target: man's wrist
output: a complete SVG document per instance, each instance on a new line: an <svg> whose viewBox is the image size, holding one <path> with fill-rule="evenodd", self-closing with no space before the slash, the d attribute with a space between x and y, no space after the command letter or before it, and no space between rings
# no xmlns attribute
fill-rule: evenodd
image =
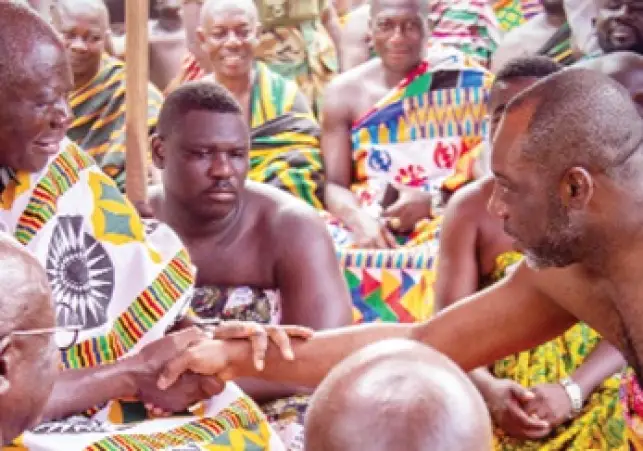
<svg viewBox="0 0 643 451"><path fill-rule="evenodd" d="M244 377L255 377L258 373L254 365L252 346L250 340L224 340L226 353L226 362L227 366L235 378Z"/></svg>
<svg viewBox="0 0 643 451"><path fill-rule="evenodd" d="M560 384L564 389L570 401L572 414L577 415L582 411L584 403L584 398L582 389L579 384L575 382L570 378L567 377L560 380Z"/></svg>
<svg viewBox="0 0 643 451"><path fill-rule="evenodd" d="M124 392L124 397L134 397L138 395L139 389L139 381L144 378L150 379L150 373L146 364L140 359L139 354L122 359L116 362L117 370L116 376L119 380Z"/></svg>

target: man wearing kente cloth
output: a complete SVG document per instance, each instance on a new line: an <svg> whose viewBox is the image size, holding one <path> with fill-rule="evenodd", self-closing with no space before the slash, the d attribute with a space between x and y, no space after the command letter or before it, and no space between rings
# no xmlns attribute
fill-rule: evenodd
<svg viewBox="0 0 643 451"><path fill-rule="evenodd" d="M335 11L331 3L325 0L298 0L298 2L286 2L278 0L272 5L270 1L260 0L252 0L255 5L262 14L257 13L262 25L255 51L256 58L267 64L270 69L289 80L295 81L308 100L311 107L316 114L320 111L324 88L338 70L336 49L339 41L339 28ZM186 58L181 72L167 89L168 93L184 82L201 78L212 70L208 56L200 49L201 45L196 32L200 20L202 7L206 0L183 0L186 19L186 29L191 52ZM300 15L291 15L291 7L298 4L301 11ZM272 12L283 14L284 21L274 20Z"/></svg>
<svg viewBox="0 0 643 451"><path fill-rule="evenodd" d="M480 65L488 67L492 55L500 40L500 35L497 22L490 5L484 0L439 0L429 2L429 12L428 16L431 33L428 41L430 46L440 45L456 48L471 58ZM340 49L341 70L346 71L359 65L377 56L372 44L369 21L371 4L365 4L354 11L343 28Z"/></svg>
<svg viewBox="0 0 643 451"><path fill-rule="evenodd" d="M3 145L0 157L1 174L0 225L34 255L45 268L51 286L58 325L81 327L77 344L60 351L60 370L43 414L44 423L24 435L18 443L27 449L51 450L110 449L150 449L217 444L226 449L283 449L281 444L256 406L234 385L221 386L218 381L187 373L176 388L164 394L154 388L154 380L167 362L193 342L208 338L200 328L184 328L183 321L195 275L189 256L174 233L164 225L146 229L132 206L89 156L65 136L70 121L68 95L74 85L64 46L56 32L30 9L11 2L0 3L0 139ZM145 403L184 414L163 420L153 420L146 412ZM190 413L186 409L205 399ZM181 331L166 334L173 327Z"/></svg>
<svg viewBox="0 0 643 451"><path fill-rule="evenodd" d="M494 420L497 450L552 450L623 449L625 445L625 429L619 398L619 378L614 376L626 365L620 353L584 323L578 323L554 339L532 349L499 360L489 367L482 367L470 373L471 378L483 395ZM514 265L522 259L522 255L512 249L512 239L502 231L502 221L486 212L486 207L493 189L493 178L485 177L458 191L448 203L441 229L435 297L437 308L445 308L506 276ZM560 65L545 57L527 57L512 60L498 72L491 92L489 109L493 115L489 131L492 136L507 103L522 90L544 77L561 69ZM540 427L527 413L535 408L542 409L551 421L548 427ZM567 387L575 385L580 388L581 397L576 400Z"/></svg>
<svg viewBox="0 0 643 451"><path fill-rule="evenodd" d="M319 126L304 96L293 81L288 80L273 71L265 64L255 60L254 54L258 41L259 26L256 8L252 0L208 0L203 6L198 34L204 54L208 57L213 73L204 78L222 85L228 89L241 106L245 117L251 128L251 140L249 179L274 186L290 193L317 208L322 208L323 182L322 162L319 147Z"/></svg>
<svg viewBox="0 0 643 451"><path fill-rule="evenodd" d="M643 289L643 268L638 264L643 254L642 225L643 129L637 107L625 87L603 74L588 69L568 68L537 82L510 100L495 132L491 162L494 183L488 210L503 221L504 230L525 257L503 280L468 297L421 324L371 324L315 333L309 340L294 343L295 361L285 361L274 346L269 346L261 373L246 362L252 351L250 344L242 341L212 341L194 346L169 365L158 386L170 388L177 375L188 369L203 374L232 375L316 386L340 360L364 346L387 338L410 338L430 345L468 371L552 340L582 320L622 353L633 371L623 392L628 413L641 412L641 399L634 396L641 391L643 376L643 313L640 294ZM555 423L542 404L534 404L528 411L537 428L549 428ZM627 433L631 442L643 442L642 423L632 414ZM582 391L568 383L569 390L577 401Z"/></svg>
<svg viewBox="0 0 643 451"><path fill-rule="evenodd" d="M54 11L54 23L63 37L74 77L74 88L70 96L70 103L73 113L73 121L68 132L68 137L95 159L101 169L115 181L120 190L124 190L126 177L125 158L125 115L126 104L125 67L123 62L108 55L105 51L105 44L108 38L109 28L109 19L106 7L101 0L59 0ZM148 87L148 126L153 132L162 100L162 94L150 83Z"/></svg>
<svg viewBox="0 0 643 451"><path fill-rule="evenodd" d="M563 64L568 65L576 61L580 55L573 50L572 43L571 30L567 21L563 0L547 0L542 2L544 11L523 24L513 29L504 36L497 50L493 55L491 69L494 73L501 69L508 61L518 57L534 55L545 55Z"/></svg>
<svg viewBox="0 0 643 451"><path fill-rule="evenodd" d="M430 287L433 257L430 244L435 241L432 205L440 205L444 196L471 179L472 157L469 151L482 141L485 132L486 98L491 80L489 73L456 50L445 47L432 47L427 51L428 28L427 19L429 6L427 0L380 0L372 2L371 17L373 43L380 57L342 74L328 86L322 124L322 146L327 182L325 201L330 229L340 251L340 258L351 287L355 290L354 299L365 321L377 319L408 321L424 319L430 314ZM401 292L396 292L396 281L403 281Z"/></svg>

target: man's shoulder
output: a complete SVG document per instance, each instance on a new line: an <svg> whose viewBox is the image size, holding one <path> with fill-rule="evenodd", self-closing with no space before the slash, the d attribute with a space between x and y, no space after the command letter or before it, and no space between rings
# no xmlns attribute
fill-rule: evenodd
<svg viewBox="0 0 643 451"><path fill-rule="evenodd" d="M338 75L329 83L328 88L329 92L342 93L350 91L354 97L357 91L358 92L365 89L365 79L371 77L380 70L382 70L381 60L378 58L374 58L366 62L348 70Z"/></svg>
<svg viewBox="0 0 643 451"><path fill-rule="evenodd" d="M267 221L256 221L256 225L263 224L269 228L261 233L267 232L270 237L277 238L282 237L286 238L295 236L302 232L310 231L325 226L318 213L315 209L300 199L275 187L257 182L247 181L246 188L252 208L248 211L253 211Z"/></svg>
<svg viewBox="0 0 643 451"><path fill-rule="evenodd" d="M486 206L493 189L493 177L486 177L480 180L476 180L461 188L449 199L447 208L456 214L458 218L466 217L469 218L476 217L481 213L486 211Z"/></svg>

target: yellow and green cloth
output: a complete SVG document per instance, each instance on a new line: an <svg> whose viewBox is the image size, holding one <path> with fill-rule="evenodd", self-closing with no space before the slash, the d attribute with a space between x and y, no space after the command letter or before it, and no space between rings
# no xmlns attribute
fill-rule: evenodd
<svg viewBox="0 0 643 451"><path fill-rule="evenodd" d="M497 17L500 28L503 32L507 32L524 23L538 14L543 12L544 10L540 0L496 0L493 4L493 9Z"/></svg>
<svg viewBox="0 0 643 451"><path fill-rule="evenodd" d="M289 192L317 208L322 208L323 180L323 172L319 138L321 134L320 128L308 104L295 83L284 78L267 67L264 63L258 62L256 66L256 77L251 99L251 136L250 169L248 176L251 180L271 185Z"/></svg>
<svg viewBox="0 0 643 451"><path fill-rule="evenodd" d="M625 424L619 398L620 379L615 376L605 380L593 393L588 400L581 414L556 429L550 436L538 441L528 441L512 438L497 427L495 449L499 451L530 450L542 450L546 451L561 450L627 450L625 439ZM601 337L584 323L578 323L560 336L531 350L519 353L498 361L491 368L493 375L500 379L510 379L526 387L547 383L556 383L562 378L571 376L601 341ZM496 281L504 277L507 269L521 260L523 256L516 252L507 252L497 257L495 270L490 281Z"/></svg>
<svg viewBox="0 0 643 451"><path fill-rule="evenodd" d="M124 191L126 178L125 157L126 134L125 130L126 94L126 86L125 67L122 61L107 55L103 55L100 72L87 84L71 93L70 99L74 120L68 132L68 137L91 155L105 173L115 180L120 190ZM164 96L149 82L148 87L148 126L151 132L155 129Z"/></svg>

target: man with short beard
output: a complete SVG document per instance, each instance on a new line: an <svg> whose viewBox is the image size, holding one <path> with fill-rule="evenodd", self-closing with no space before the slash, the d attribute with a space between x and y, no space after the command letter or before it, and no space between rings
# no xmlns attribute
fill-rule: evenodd
<svg viewBox="0 0 643 451"><path fill-rule="evenodd" d="M643 54L643 2L640 0L595 0L598 11L595 21L595 27L598 39L598 43L601 50L605 53L609 53L617 51L631 51L639 54Z"/></svg>

